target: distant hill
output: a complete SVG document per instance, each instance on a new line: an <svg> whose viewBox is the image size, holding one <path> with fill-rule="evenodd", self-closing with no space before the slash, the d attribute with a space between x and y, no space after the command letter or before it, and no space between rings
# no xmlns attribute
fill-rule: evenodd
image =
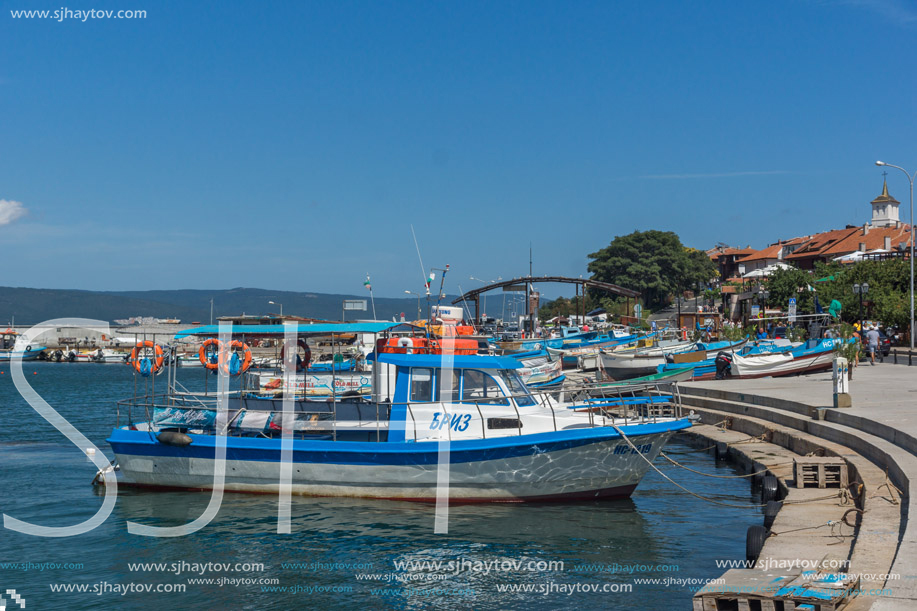
<svg viewBox="0 0 917 611"><path fill-rule="evenodd" d="M372 319L372 304L367 293L356 295L330 294L281 291L253 288L239 288L216 290L190 290L128 291L101 292L73 290L0 287L0 324L6 324L14 318L17 325L32 324L55 318L72 317L91 318L110 322L135 316L150 316L160 318L179 318L184 324L195 321L210 322L210 302L213 298L214 318L226 315L280 313L280 306L267 303L283 304L283 314L340 321L342 314L342 300L347 299L367 299L367 312L347 312L347 319ZM376 318L388 320L403 313L408 320L416 318L417 298L375 298ZM426 316L426 301L421 299L422 316ZM442 301L448 306L454 297L450 296Z"/></svg>

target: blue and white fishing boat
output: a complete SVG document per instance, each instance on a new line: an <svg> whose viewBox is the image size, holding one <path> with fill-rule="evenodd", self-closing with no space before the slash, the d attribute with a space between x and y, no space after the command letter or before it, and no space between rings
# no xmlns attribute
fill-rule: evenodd
<svg viewBox="0 0 917 611"><path fill-rule="evenodd" d="M513 358L471 354L398 354L383 352L372 359L372 397L334 395L331 400L311 401L304 397L286 398L288 410L284 416L284 401L238 391L216 395L179 392L171 385L165 396L136 397L121 404L128 413L129 424L114 429L108 441L114 451L123 484L169 488L208 489L214 486L215 459L220 442L226 446L225 489L237 491L276 493L280 490L282 431L292 431L292 489L294 494L433 501L445 483L438 476L443 455L448 464L448 495L452 502L553 501L629 497L671 434L691 426L674 405L672 413L664 417L627 409L582 409L582 404L559 402L549 396L534 396L517 375L521 364ZM396 326L389 323L360 323L337 325L298 325L299 338L334 327L337 332L384 333ZM269 329L233 327L234 344L244 343L244 336L264 336ZM134 421L133 416L150 413L151 420Z"/></svg>
<svg viewBox="0 0 917 611"><path fill-rule="evenodd" d="M745 345L734 350L725 349L729 354L729 377L742 379L747 378L774 377L824 371L832 367L834 352L838 339L824 338L826 339L811 339L801 343L791 343L785 340L763 340ZM693 367L692 379L697 380L715 379L717 372L716 361L717 353L711 348L706 359L693 363L668 363L659 367L659 372L688 367Z"/></svg>
<svg viewBox="0 0 917 611"><path fill-rule="evenodd" d="M560 359L553 359L547 350L537 350L523 353L512 353L507 356L519 361L521 367L517 372L525 385L532 390L551 390L561 388L566 377L562 369L562 363Z"/></svg>
<svg viewBox="0 0 917 611"><path fill-rule="evenodd" d="M356 367L356 358L344 358L313 361L309 364L308 372L329 372L333 370L337 372L354 371Z"/></svg>
<svg viewBox="0 0 917 611"><path fill-rule="evenodd" d="M45 346L28 344L24 345L18 341L4 337L2 342L3 348L0 348L0 361L8 361L14 358L20 358L24 361L37 360L45 349Z"/></svg>

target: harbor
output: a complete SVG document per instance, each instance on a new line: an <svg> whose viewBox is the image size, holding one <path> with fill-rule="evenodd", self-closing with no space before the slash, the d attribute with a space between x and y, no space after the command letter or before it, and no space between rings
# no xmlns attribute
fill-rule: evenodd
<svg viewBox="0 0 917 611"><path fill-rule="evenodd" d="M588 579L609 579L622 609L636 584L663 584L666 600L699 610L831 603L835 609L901 609L917 602L908 567L909 469L917 446L902 423L917 389L904 356L892 353L880 367L857 367L844 389L852 407L835 407L843 340L816 340L814 344L767 339L685 341L688 330L674 327L674 319L655 319L657 332L590 319L596 330L571 328L508 340L506 330L486 336L462 319L467 311L432 305L436 326L426 320L237 325L233 320L177 330L175 326L121 329L84 339L92 349L117 359L25 359L33 350L11 349L0 382L8 384L16 368L68 393L56 378L104 378L131 393L117 402L115 430L105 433L97 412L92 427L99 432L88 461L111 466L98 469L90 499L116 492L122 505L138 508L147 502L156 515L159 495L186 499L190 510L211 496L216 486L228 492L261 493L276 497L285 490L276 466L263 470L263 456L279 465L285 438L292 445L288 490L296 498L274 518L287 514L294 531L295 518L306 506L393 516L384 504L419 500L434 523L440 516L440 444L451 447L446 493L449 504L448 533L467 518L495 515L466 508L510 501L534 519L558 501L561 507L600 503L591 512L632 511L643 503L640 489L682 499L693 512L734 511L740 518L726 541L709 550L710 558L676 579L646 564L626 575L605 575L620 563L575 562L577 569L605 567ZM477 606L505 601L506 582L487 578L474 586L436 568L435 577L389 572L399 587L414 579L460 596L473 592ZM768 373L745 375L708 355L791 355L826 343L827 367L803 354L784 357ZM6 330L20 343L56 352L55 340L41 341L43 328ZM332 579L335 587L365 593L359 582L372 573L349 571ZM144 520L132 527L192 534L179 520ZM653 363L645 371L609 368L616 355ZM549 582L558 596L570 583L557 569ZM222 481L215 479L221 450L228 459ZM882 389L895 384L900 401L889 403ZM238 502L222 499L220 514L238 511ZM806 363L809 372L784 367L787 358ZM14 451L28 458L32 441ZM329 535L344 525L332 520ZM323 465L330 451L340 456ZM568 568L571 557L554 561ZM347 567L381 563L338 563Z"/></svg>
<svg viewBox="0 0 917 611"><path fill-rule="evenodd" d="M75 7L16 0L4 7L0 70L0 261L0 610L341 610L910 611L917 608L917 488L917 354L914 78L916 6L896 0L741 3L473 3L183 2Z"/></svg>

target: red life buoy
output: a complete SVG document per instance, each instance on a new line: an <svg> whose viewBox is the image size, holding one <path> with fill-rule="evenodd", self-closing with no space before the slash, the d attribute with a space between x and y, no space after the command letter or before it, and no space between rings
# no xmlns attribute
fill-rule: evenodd
<svg viewBox="0 0 917 611"><path fill-rule="evenodd" d="M233 340L230 345L230 350L225 353L220 350L218 365L223 373L231 375L240 375L250 368L252 360L252 352L249 346L238 340ZM243 355L242 365L237 373L233 374L229 369L232 354L234 349L240 349Z"/></svg>
<svg viewBox="0 0 917 611"><path fill-rule="evenodd" d="M216 346L215 350L219 354L221 346L220 340L215 338L211 338L204 341L199 351L199 361L209 370L214 370L218 368L218 363L214 363L209 360L207 347L211 346Z"/></svg>
<svg viewBox="0 0 917 611"><path fill-rule="evenodd" d="M303 349L304 354L301 361L296 363L296 371L302 371L308 368L311 358L311 351L305 339L301 338L297 340L297 346ZM281 363L284 363L285 347L284 345L281 349L280 355Z"/></svg>
<svg viewBox="0 0 917 611"><path fill-rule="evenodd" d="M127 362L139 373L141 370L141 364L143 360L141 355L145 348L152 348L154 353L154 357L151 361L152 374L162 368L164 361L164 355L162 347L149 340L145 341L139 341L133 349Z"/></svg>

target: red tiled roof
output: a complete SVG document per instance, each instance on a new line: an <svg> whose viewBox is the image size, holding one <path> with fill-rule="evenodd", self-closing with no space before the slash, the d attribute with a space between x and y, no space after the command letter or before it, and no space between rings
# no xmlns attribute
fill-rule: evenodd
<svg viewBox="0 0 917 611"><path fill-rule="evenodd" d="M892 227L871 228L864 236L861 229L844 239L837 242L829 248L823 250L821 254L834 257L851 253L859 249L860 243L864 244L867 251L885 248L885 237L891 238L891 248L895 248L900 243L908 241L910 234L907 225L902 225L898 228Z"/></svg>
<svg viewBox="0 0 917 611"><path fill-rule="evenodd" d="M833 230L815 234L793 253L786 256L785 259L790 260L807 258L821 255L825 251L841 241L862 230L859 228L847 228L849 229Z"/></svg>
<svg viewBox="0 0 917 611"><path fill-rule="evenodd" d="M737 260L738 263L742 263L760 260L777 259L784 244L778 243Z"/></svg>

